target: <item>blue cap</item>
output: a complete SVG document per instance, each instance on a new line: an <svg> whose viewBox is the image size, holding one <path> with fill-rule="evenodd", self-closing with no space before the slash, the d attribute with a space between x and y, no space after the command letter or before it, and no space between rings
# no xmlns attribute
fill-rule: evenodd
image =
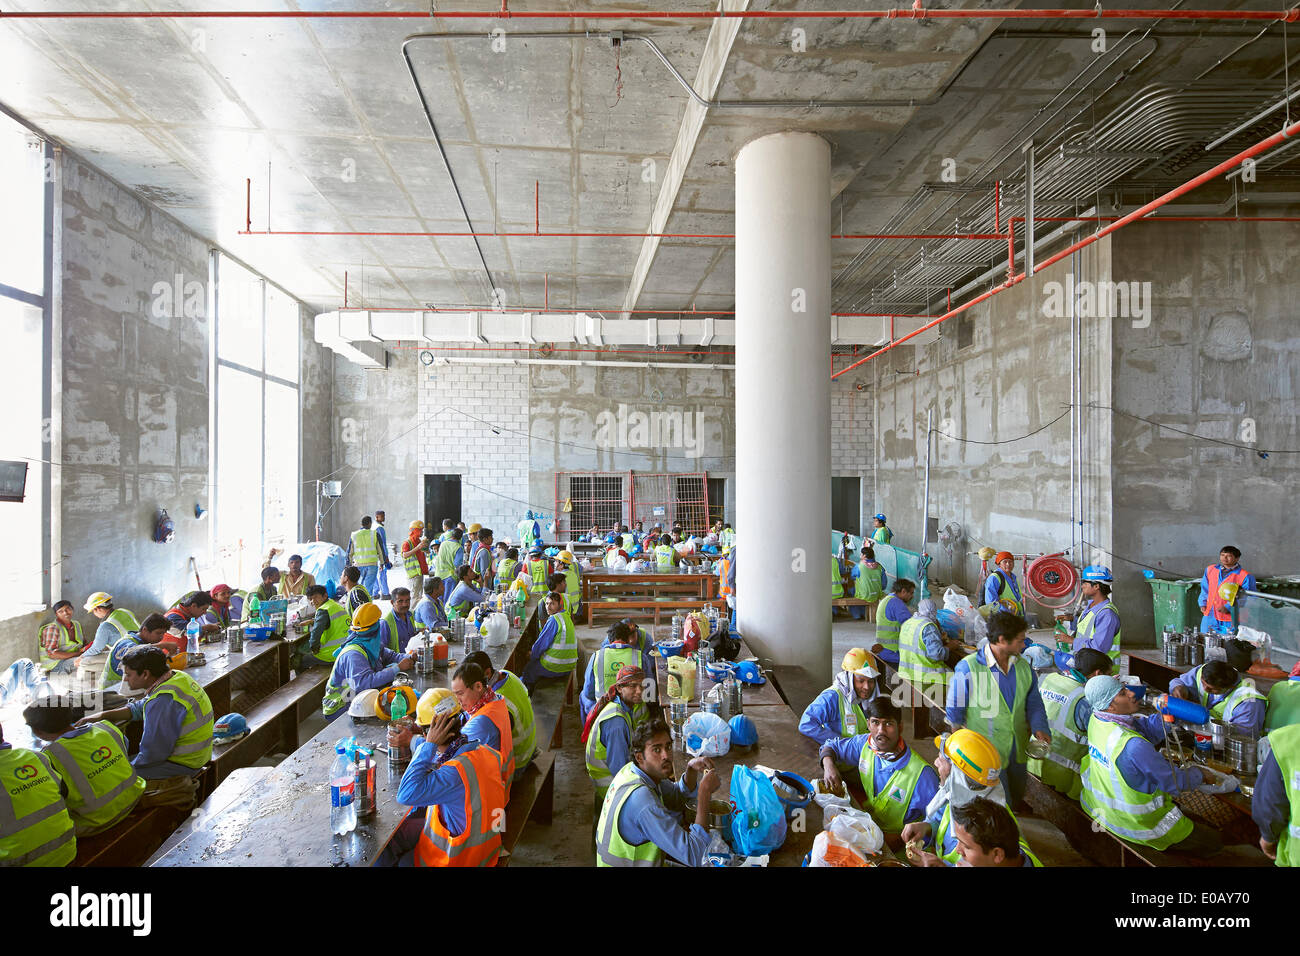
<svg viewBox="0 0 1300 956"><path fill-rule="evenodd" d="M730 719L729 724L731 733L730 741L733 746L751 746L758 744L758 734L756 726L752 718L743 714L738 714Z"/></svg>
<svg viewBox="0 0 1300 956"><path fill-rule="evenodd" d="M759 665L753 661L745 661L736 665L735 672L735 677L742 682L752 684L762 684L766 682Z"/></svg>
<svg viewBox="0 0 1300 956"><path fill-rule="evenodd" d="M220 741L241 736L249 732L249 727L246 718L238 713L231 713L219 718L213 725L213 736L215 740Z"/></svg>
<svg viewBox="0 0 1300 956"><path fill-rule="evenodd" d="M873 516L874 518L883 522L887 520L885 515L882 513L878 513Z"/></svg>
<svg viewBox="0 0 1300 956"><path fill-rule="evenodd" d="M1111 571L1108 567L1100 565L1090 565L1082 571L1082 580L1091 582L1112 583L1113 579Z"/></svg>
<svg viewBox="0 0 1300 956"><path fill-rule="evenodd" d="M531 509L526 511L525 518L530 520L535 518L535 516Z"/></svg>

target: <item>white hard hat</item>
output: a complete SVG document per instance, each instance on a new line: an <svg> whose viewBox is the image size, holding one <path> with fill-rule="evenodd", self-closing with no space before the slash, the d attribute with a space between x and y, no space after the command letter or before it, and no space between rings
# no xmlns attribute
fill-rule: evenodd
<svg viewBox="0 0 1300 956"><path fill-rule="evenodd" d="M350 703L348 711L349 716L356 718L374 718L376 714L376 704L379 694L379 690L373 688L362 691L354 697Z"/></svg>

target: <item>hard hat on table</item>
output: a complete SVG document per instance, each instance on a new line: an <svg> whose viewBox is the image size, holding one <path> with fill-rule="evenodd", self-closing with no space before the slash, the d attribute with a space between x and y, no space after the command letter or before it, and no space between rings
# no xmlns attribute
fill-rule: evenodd
<svg viewBox="0 0 1300 956"><path fill-rule="evenodd" d="M377 705L379 690L375 688L371 688L362 691L354 696L349 704L348 714L352 717L365 719L375 717L379 712Z"/></svg>
<svg viewBox="0 0 1300 956"><path fill-rule="evenodd" d="M417 706L417 697L412 687L406 684L393 684L381 690L375 700L375 714L383 720L391 720L391 711L393 702L399 694L405 698L407 715L416 711Z"/></svg>

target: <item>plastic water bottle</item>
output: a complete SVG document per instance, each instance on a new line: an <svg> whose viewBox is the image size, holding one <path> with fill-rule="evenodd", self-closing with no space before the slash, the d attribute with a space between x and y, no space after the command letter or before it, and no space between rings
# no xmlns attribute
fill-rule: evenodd
<svg viewBox="0 0 1300 956"><path fill-rule="evenodd" d="M201 625L197 619L191 619L187 625L186 631L187 639L187 654L197 654L199 651L199 640L201 632Z"/></svg>
<svg viewBox="0 0 1300 956"><path fill-rule="evenodd" d="M249 602L249 623L255 626L259 626L262 624L261 605L260 597L254 593L248 598Z"/></svg>
<svg viewBox="0 0 1300 956"><path fill-rule="evenodd" d="M703 865L711 867L727 867L732 865L734 854L720 830L711 830L711 838L703 859Z"/></svg>
<svg viewBox="0 0 1300 956"><path fill-rule="evenodd" d="M342 740L336 746L336 758L330 769L331 815L331 830L334 835L343 835L355 829L357 822L357 816L355 800L355 767L352 761L348 758L346 741Z"/></svg>

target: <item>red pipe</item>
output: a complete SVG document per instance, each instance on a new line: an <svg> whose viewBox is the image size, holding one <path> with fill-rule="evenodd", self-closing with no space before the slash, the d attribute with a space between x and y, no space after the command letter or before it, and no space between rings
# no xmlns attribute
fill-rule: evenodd
<svg viewBox="0 0 1300 956"><path fill-rule="evenodd" d="M246 231L251 229L251 177L246 180Z"/></svg>
<svg viewBox="0 0 1300 956"><path fill-rule="evenodd" d="M1009 227L1007 236L1008 246L1008 279L1015 277L1014 252L1014 221L1009 221Z"/></svg>
<svg viewBox="0 0 1300 956"><path fill-rule="evenodd" d="M0 19L440 19L495 19L514 18L567 20L582 19L678 20L749 19L902 19L906 20L949 19L979 20L1000 19L1086 20L1091 19L1188 20L1297 22L1300 18L1300 10L1271 11L1217 10L1003 9L918 9L793 11L771 10L700 10L656 11L564 10L508 11L503 8L496 11L326 11L318 10L228 11L0 11Z"/></svg>
<svg viewBox="0 0 1300 956"><path fill-rule="evenodd" d="M1139 208L1035 265L1034 274L1042 270L1124 226L1145 217L1166 204L1240 164L1245 160L1274 147L1300 131L1300 121L1285 128ZM977 304L1026 278L1026 274L1022 273L922 326L900 339L893 340L887 345L832 375L835 378Z"/></svg>
<svg viewBox="0 0 1300 956"><path fill-rule="evenodd" d="M343 305L343 310L347 310L348 296L348 273L345 269L344 276Z"/></svg>
<svg viewBox="0 0 1300 956"><path fill-rule="evenodd" d="M1000 181L995 181L995 232L1001 232L1000 223Z"/></svg>
<svg viewBox="0 0 1300 956"><path fill-rule="evenodd" d="M625 355L685 355L702 354L694 350L685 351L679 350L630 350L606 348L593 348L589 349L579 348L565 349L555 348L554 352L593 354L608 353L618 356ZM438 352L466 351L475 352L509 352L526 351L530 347L526 344L502 347L466 346L431 347L426 343L406 346L395 345L391 348L400 349L414 349ZM709 350L708 355L735 355L734 350Z"/></svg>
<svg viewBox="0 0 1300 956"><path fill-rule="evenodd" d="M280 230L240 231L238 235L255 236L367 237L452 238L635 238L648 237L690 239L735 239L734 234L712 234L645 232L541 232L537 224L533 233L521 232L484 232L420 231L410 232L388 231L292 231ZM998 233L939 234L833 234L829 237L834 240L891 240L896 239L919 240L955 240L988 241L1005 239L1007 235Z"/></svg>
<svg viewBox="0 0 1300 956"><path fill-rule="evenodd" d="M540 235L540 190L539 181L535 181L535 235ZM503 10L506 0L502 0Z"/></svg>
<svg viewBox="0 0 1300 956"><path fill-rule="evenodd" d="M344 308L338 311L413 313L457 313L471 311L508 313L506 314L548 312L550 308L524 307L515 308L474 305L465 305L456 307L426 308L373 308L366 306ZM563 313L580 312L604 313L609 312L627 312L631 314L649 314L661 316L684 316L693 314L704 316L723 316L736 315L733 310L708 310L697 312L686 312L678 310L650 309L624 309L620 307L562 307ZM839 317L869 317L892 318L898 313L833 312L832 315ZM912 319L929 319L935 317L927 315L905 315L900 317Z"/></svg>

